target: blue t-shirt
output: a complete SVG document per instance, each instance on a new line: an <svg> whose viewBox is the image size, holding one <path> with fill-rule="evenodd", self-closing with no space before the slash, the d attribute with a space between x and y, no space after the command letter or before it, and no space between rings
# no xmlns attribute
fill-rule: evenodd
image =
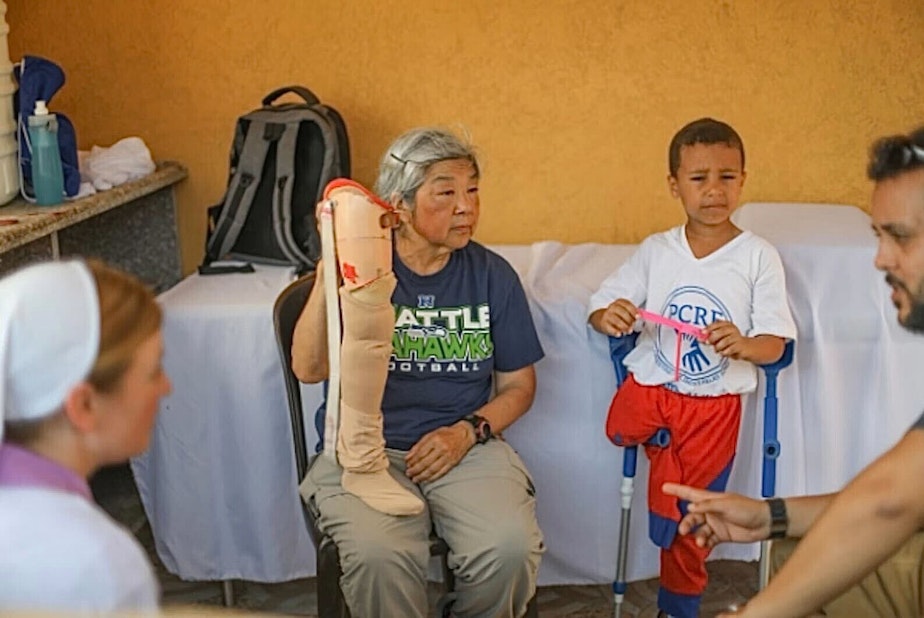
<svg viewBox="0 0 924 618"><path fill-rule="evenodd" d="M383 399L384 433L387 447L408 450L425 434L439 427L450 425L484 405L490 399L494 371L511 372L540 361L544 354L536 333L526 297L516 272L502 257L474 241L453 252L446 266L436 274L421 276L408 269L394 252L393 265L398 284L391 298L396 317L389 371ZM315 423L320 431L323 426L322 409Z"/></svg>
<svg viewBox="0 0 924 618"><path fill-rule="evenodd" d="M510 372L531 365L543 357L524 291L514 270L501 256L471 241L466 247L453 252L444 268L434 275L422 276L410 271L394 253L394 270L398 283L391 300L396 312L393 348L383 402L385 439L387 446L404 450L410 448L425 434L439 427L449 425L474 412L490 399L493 371Z"/></svg>

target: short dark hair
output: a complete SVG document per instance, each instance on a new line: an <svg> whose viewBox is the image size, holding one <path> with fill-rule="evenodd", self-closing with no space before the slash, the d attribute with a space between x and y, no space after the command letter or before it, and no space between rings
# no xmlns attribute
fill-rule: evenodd
<svg viewBox="0 0 924 618"><path fill-rule="evenodd" d="M921 127L907 135L897 135L880 138L870 148L870 161L867 169L867 173L870 179L878 182L920 168L924 168L924 127Z"/></svg>
<svg viewBox="0 0 924 618"><path fill-rule="evenodd" d="M679 130L671 140L669 148L669 167L670 175L675 177L679 168L681 151L682 147L698 144L724 144L738 149L741 155L742 170L744 168L745 154L743 142L739 134L727 123L706 117L690 122Z"/></svg>

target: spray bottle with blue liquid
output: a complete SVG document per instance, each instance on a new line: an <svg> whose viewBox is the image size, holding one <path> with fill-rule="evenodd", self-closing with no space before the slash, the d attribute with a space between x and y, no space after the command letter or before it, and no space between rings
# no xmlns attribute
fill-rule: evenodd
<svg viewBox="0 0 924 618"><path fill-rule="evenodd" d="M45 101L37 100L33 114L28 119L28 130L31 147L31 161L32 181L36 203L40 205L55 205L61 203L64 197L63 175L58 138L58 123L55 115L48 112Z"/></svg>

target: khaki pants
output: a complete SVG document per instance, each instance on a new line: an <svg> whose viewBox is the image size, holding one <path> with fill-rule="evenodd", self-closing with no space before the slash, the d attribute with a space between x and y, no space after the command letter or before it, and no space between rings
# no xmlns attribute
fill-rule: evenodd
<svg viewBox="0 0 924 618"><path fill-rule="evenodd" d="M922 600L922 580L924 576L924 533L917 533L892 556L852 588L823 607L823 615L849 618L878 617L916 618L924 616L924 604ZM771 577L791 555L797 545L797 539L784 539L773 542L770 559Z"/></svg>
<svg viewBox="0 0 924 618"><path fill-rule="evenodd" d="M533 483L521 459L505 441L492 440L483 445L475 445L451 472L434 481L415 485L405 475L404 451L385 450L400 485L425 500L427 508L419 515L395 517L373 509L340 486L341 468L327 456L316 456L302 484L301 493L306 500L313 499L320 513L319 527L336 541L343 571L341 587L352 615L363 618L425 618L428 613L426 588L431 526L449 545L448 564L455 574L457 599L453 606L454 616L488 618L518 618L535 592L537 571L544 545L536 519Z"/></svg>

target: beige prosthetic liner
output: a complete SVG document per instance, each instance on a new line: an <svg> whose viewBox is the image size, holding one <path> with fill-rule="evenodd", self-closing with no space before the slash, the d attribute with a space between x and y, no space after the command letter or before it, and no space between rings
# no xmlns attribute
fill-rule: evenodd
<svg viewBox="0 0 924 618"><path fill-rule="evenodd" d="M392 477L384 450L382 402L392 347L394 315L391 299L396 283L392 268L391 228L396 217L393 208L379 200L358 183L340 179L329 184L324 195L332 202L336 250L343 283L339 290L343 329L340 351L340 418L336 450L338 460L343 469L342 486L374 509L390 515L411 515L421 513L424 506L422 500L403 487Z"/></svg>

